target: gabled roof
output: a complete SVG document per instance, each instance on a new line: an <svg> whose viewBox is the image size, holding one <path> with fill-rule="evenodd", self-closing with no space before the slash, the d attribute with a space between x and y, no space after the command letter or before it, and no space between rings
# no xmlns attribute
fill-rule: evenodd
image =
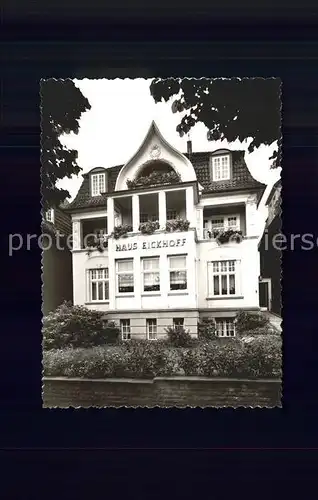
<svg viewBox="0 0 318 500"><path fill-rule="evenodd" d="M244 159L245 151L229 151L232 155L232 179L227 181L211 181L210 172L210 158L211 152L197 152L191 153L190 157L186 152L184 156L190 159L196 173L198 182L204 187L203 194L216 193L239 190L246 190L250 189L264 192L266 185L255 180L250 173ZM89 178L90 172L83 175L83 182L74 200L65 209L65 211L89 208L106 207L107 199L107 194L92 197L90 193ZM122 164L114 167L107 169L108 185L108 192L114 192L117 178L123 166Z"/></svg>

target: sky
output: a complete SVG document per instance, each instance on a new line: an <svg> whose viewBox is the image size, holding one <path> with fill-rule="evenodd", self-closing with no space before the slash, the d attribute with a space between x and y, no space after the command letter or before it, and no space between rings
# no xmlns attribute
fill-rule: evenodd
<svg viewBox="0 0 318 500"><path fill-rule="evenodd" d="M111 80L103 79L97 80L83 79L73 81L91 104L91 109L82 114L79 124L80 128L77 135L73 134L61 136L60 141L67 147L78 151L78 164L82 169L81 173L77 176L59 181L58 186L68 190L71 196L70 200L74 199L82 182L82 174L96 167L109 168L113 166L126 163L138 149L144 138L153 119L154 120L165 139L173 146L181 152L186 152L187 135L181 138L175 129L182 117L181 113L172 114L171 107L174 98L167 102L155 103L149 91L151 79L117 79ZM244 142L207 141L207 128L201 123L197 123L191 131L192 148L194 152L203 151L211 151L221 148L245 150L245 161L251 173L256 180L268 185L259 208L260 224L264 221L267 213L264 207L264 202L273 184L280 176L280 169L270 169L271 162L269 158L275 147L275 143L270 146L261 146L251 154L247 150L251 139Z"/></svg>

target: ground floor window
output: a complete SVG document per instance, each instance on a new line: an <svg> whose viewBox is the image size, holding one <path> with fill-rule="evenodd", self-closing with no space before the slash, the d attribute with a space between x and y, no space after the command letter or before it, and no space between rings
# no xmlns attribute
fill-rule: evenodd
<svg viewBox="0 0 318 500"><path fill-rule="evenodd" d="M219 337L235 337L236 332L235 331L235 325L234 318L216 318L216 335Z"/></svg>
<svg viewBox="0 0 318 500"><path fill-rule="evenodd" d="M109 300L109 281L108 268L104 268L100 269L91 269L89 272L90 297L90 301L94 302L101 301Z"/></svg>
<svg viewBox="0 0 318 500"><path fill-rule="evenodd" d="M173 318L173 326L174 328L179 327L183 327L184 325L184 318Z"/></svg>
<svg viewBox="0 0 318 500"><path fill-rule="evenodd" d="M134 282L133 263L133 259L123 259L121 260L117 260L116 263L117 285L117 289L119 293L134 293Z"/></svg>
<svg viewBox="0 0 318 500"><path fill-rule="evenodd" d="M153 318L150 318L146 320L147 332L147 336L148 340L153 340L157 339L157 320Z"/></svg>
<svg viewBox="0 0 318 500"><path fill-rule="evenodd" d="M187 290L187 276L186 259L186 255L178 255L176 256L169 256L169 263L170 285L170 290Z"/></svg>
<svg viewBox="0 0 318 500"><path fill-rule="evenodd" d="M130 340L131 338L131 333L130 320L128 319L121 319L120 322L121 332L122 340Z"/></svg>

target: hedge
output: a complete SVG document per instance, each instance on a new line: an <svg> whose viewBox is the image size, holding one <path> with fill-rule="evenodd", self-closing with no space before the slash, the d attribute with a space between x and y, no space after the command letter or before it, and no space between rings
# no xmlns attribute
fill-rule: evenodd
<svg viewBox="0 0 318 500"><path fill-rule="evenodd" d="M225 343L211 341L187 348L175 347L168 347L166 343L161 341L141 341L133 340L114 346L107 345L84 349L80 348L76 349L70 348L59 350L44 351L43 358L44 376L56 376L98 378L124 377L133 378L151 378L157 376L185 375L206 376L260 378L276 378L281 376L281 337L276 335L256 336L250 343L237 339L232 339Z"/></svg>

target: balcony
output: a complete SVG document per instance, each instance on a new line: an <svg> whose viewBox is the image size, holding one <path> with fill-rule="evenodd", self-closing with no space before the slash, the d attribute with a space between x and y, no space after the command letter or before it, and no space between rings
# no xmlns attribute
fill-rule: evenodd
<svg viewBox="0 0 318 500"><path fill-rule="evenodd" d="M90 252L97 250L102 252L108 248L107 222L107 218L95 218L81 221L81 249L85 249Z"/></svg>

